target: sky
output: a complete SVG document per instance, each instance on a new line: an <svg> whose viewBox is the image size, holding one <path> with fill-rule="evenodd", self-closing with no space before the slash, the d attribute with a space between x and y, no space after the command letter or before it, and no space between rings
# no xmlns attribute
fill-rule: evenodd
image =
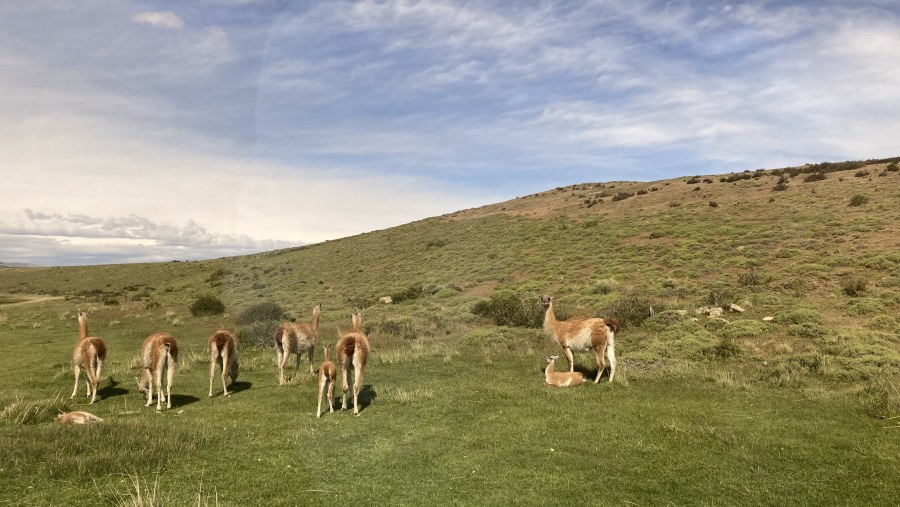
<svg viewBox="0 0 900 507"><path fill-rule="evenodd" d="M553 1L405 0L357 1L224 0L164 1L32 0L0 3L0 262L51 266L203 259L246 254L340 238L575 183L624 180L643 181L821 162L900 156L900 2L893 0L702 1L612 0Z"/></svg>

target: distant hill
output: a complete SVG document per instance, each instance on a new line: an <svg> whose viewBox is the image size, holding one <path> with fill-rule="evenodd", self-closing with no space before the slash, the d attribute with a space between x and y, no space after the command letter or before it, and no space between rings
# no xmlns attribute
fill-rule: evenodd
<svg viewBox="0 0 900 507"><path fill-rule="evenodd" d="M796 368L815 368L835 378L860 378L885 366L900 370L900 355L895 348L900 331L900 159L815 164L798 167L682 177L653 182L602 182L573 185L334 241L240 257L190 262L20 269L7 269L0 278L0 292L77 296L92 301L151 308L158 305L184 308L202 294L218 296L235 313L257 301L276 301L296 317L307 318L312 304L323 303L322 320L346 319L350 308L364 308L367 323L417 323L417 329L466 329L487 323L472 313L475 303L496 294L511 294L530 302L540 294L555 294L558 309L572 315L616 315L624 320L623 341L632 358L646 357L648 361L736 353L753 360L785 357L784 375ZM733 304L747 311L691 322L698 308ZM378 304L381 296L392 296L397 305Z"/></svg>
<svg viewBox="0 0 900 507"><path fill-rule="evenodd" d="M0 262L0 269L5 268L35 268L40 267L39 265L26 263Z"/></svg>

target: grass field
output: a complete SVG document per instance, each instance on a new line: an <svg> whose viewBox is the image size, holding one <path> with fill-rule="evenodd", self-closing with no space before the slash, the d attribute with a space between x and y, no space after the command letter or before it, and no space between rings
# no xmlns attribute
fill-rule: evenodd
<svg viewBox="0 0 900 507"><path fill-rule="evenodd" d="M0 505L195 505L360 503L491 505L561 503L599 505L895 505L900 503L900 318L900 173L883 162L827 172L825 179L760 172L643 183L622 182L579 185L319 245L238 258L160 264L0 270L0 383ZM353 307L360 306L372 346L360 417L338 411L315 420L316 382L305 372L279 388L273 350L250 346L250 336L268 340L272 330L238 326L243 310L265 301L275 301L299 320L308 320L312 304L323 303L321 340L335 342ZM532 325L494 320L532 307L540 293L555 294L560 316L615 315L626 324L617 337L619 361L616 383L557 390L542 386L543 357L559 350ZM135 386L139 343L156 330L173 333L183 349L172 411L145 408ZM82 392L70 401L73 377L70 362L79 309L90 312L92 334L102 337L110 349L97 404L88 407ZM241 375L232 396L208 398L207 336L220 327L243 332ZM97 426L65 427L52 422L59 410L86 409L107 420ZM187 307L201 295L213 295L225 302L226 314L195 318ZM734 303L746 310L717 317L694 316L698 307ZM583 353L576 368L593 377L593 358ZM394 296L395 305L376 303L384 295Z"/></svg>

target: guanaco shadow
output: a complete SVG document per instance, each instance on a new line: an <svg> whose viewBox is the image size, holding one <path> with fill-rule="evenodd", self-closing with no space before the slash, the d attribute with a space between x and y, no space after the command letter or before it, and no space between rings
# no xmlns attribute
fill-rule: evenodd
<svg viewBox="0 0 900 507"><path fill-rule="evenodd" d="M377 397L377 393L371 384L366 384L361 388L358 397L359 409L360 415ZM352 410L353 401L352 386L348 389L348 410ZM340 405L339 399L336 399L336 405ZM339 398L338 394L336 392L336 398Z"/></svg>
<svg viewBox="0 0 900 507"><path fill-rule="evenodd" d="M182 407L196 402L200 400L200 398L195 396L180 394L173 393L171 396L172 408Z"/></svg>
<svg viewBox="0 0 900 507"><path fill-rule="evenodd" d="M110 377L106 385L101 388L98 388L97 394L99 399L106 399L117 396L129 394L129 390L123 387L120 387L121 383Z"/></svg>
<svg viewBox="0 0 900 507"><path fill-rule="evenodd" d="M240 392L248 390L252 387L252 383L244 381L237 381L228 385L229 395ZM223 394L220 390L217 394L214 390L214 397L218 396L222 396Z"/></svg>

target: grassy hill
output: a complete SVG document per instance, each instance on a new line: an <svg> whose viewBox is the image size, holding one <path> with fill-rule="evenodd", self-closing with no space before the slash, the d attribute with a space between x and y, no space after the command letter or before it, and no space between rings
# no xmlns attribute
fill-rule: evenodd
<svg viewBox="0 0 900 507"><path fill-rule="evenodd" d="M0 393L0 476L6 484L0 500L48 504L61 493L73 504L101 501L126 504L155 483L161 503L324 503L336 500L416 504L425 496L449 503L489 504L565 502L730 504L737 503L895 504L900 440L895 417L900 409L900 172L895 159L679 178L649 183L617 182L580 184L322 244L249 256L194 262L1 270L0 341L5 347L0 381L13 388ZM276 302L297 319L308 320L312 304L322 303L322 340L334 341L353 307L361 307L373 350L362 417L336 415L314 420L315 380L298 374L288 387L278 388L272 351L249 345L268 342L274 323L235 324L244 311L261 302ZM540 335L538 295L554 294L559 316L616 316L625 324L618 336L619 369L616 384L550 391L541 385L542 358L559 349ZM72 375L69 360L78 308L90 311L93 331L109 343L111 357L100 402L88 409L109 420L97 428L61 428L49 422L57 409L86 409L82 397L70 401ZM174 333L184 350L173 412L143 411L131 378L137 375L136 350L144 336L161 329ZM205 339L220 326L239 330L243 339L242 388L232 397L206 399ZM223 300L226 314L194 318L187 307L203 294ZM739 305L718 318L695 313L702 307ZM583 353L576 368L593 377L593 359ZM378 304L381 296L392 296L395 304ZM83 434L102 443L89 447Z"/></svg>

